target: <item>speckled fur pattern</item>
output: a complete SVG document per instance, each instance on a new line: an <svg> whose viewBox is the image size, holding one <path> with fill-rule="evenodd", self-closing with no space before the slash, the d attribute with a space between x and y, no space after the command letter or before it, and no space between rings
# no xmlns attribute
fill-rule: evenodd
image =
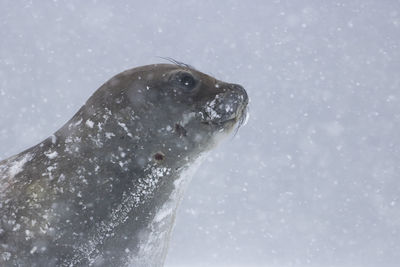
<svg viewBox="0 0 400 267"><path fill-rule="evenodd" d="M168 246L168 241L173 224L176 209L183 194L190 167L217 143L220 137L230 132L245 115L248 101L247 94L241 86L223 82L195 70L188 65L158 64L131 69L116 75L97 90L69 122L43 142L0 163L0 266L162 266Z"/></svg>

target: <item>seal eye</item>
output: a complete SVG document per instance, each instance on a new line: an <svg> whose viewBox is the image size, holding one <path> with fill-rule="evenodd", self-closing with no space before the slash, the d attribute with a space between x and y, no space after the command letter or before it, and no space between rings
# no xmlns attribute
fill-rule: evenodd
<svg viewBox="0 0 400 267"><path fill-rule="evenodd" d="M196 85L196 81L194 77L191 74L187 73L180 73L178 76L178 82L185 88L189 90L192 90Z"/></svg>

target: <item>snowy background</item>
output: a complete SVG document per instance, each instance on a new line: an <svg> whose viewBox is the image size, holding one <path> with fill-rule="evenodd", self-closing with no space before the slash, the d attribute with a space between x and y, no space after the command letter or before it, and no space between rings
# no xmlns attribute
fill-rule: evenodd
<svg viewBox="0 0 400 267"><path fill-rule="evenodd" d="M156 56L168 56L187 63L222 80L242 84L251 96L249 123L212 153L194 178L179 211L167 263L167 267L184 266L333 266L337 267L398 266L400 255L400 1L277 1L22 1L0 0L0 160L42 141L67 121L99 86L114 75L128 68L163 61Z"/></svg>

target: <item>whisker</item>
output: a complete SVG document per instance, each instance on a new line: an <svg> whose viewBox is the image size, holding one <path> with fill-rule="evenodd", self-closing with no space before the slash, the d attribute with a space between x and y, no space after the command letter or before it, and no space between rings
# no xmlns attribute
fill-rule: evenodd
<svg viewBox="0 0 400 267"><path fill-rule="evenodd" d="M168 61L178 66L185 68L187 68L195 70L195 68L194 67L190 65L176 60L170 57L166 57L158 56L157 57Z"/></svg>
<svg viewBox="0 0 400 267"><path fill-rule="evenodd" d="M239 129L246 124L249 116L249 108L248 106L244 109L243 109L241 113L242 113L239 120L234 133L233 137L235 137L238 132Z"/></svg>

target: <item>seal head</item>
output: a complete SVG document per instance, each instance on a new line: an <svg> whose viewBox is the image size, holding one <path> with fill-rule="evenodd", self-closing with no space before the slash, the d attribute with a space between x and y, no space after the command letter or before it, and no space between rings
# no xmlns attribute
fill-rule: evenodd
<svg viewBox="0 0 400 267"><path fill-rule="evenodd" d="M157 64L131 69L116 75L97 90L71 120L50 137L39 144L15 156L0 162L0 266L120 266L162 266L165 257L177 207L188 179L186 178L191 166L217 143L220 137L228 133L245 119L248 96L240 85L225 83L185 65Z"/></svg>

